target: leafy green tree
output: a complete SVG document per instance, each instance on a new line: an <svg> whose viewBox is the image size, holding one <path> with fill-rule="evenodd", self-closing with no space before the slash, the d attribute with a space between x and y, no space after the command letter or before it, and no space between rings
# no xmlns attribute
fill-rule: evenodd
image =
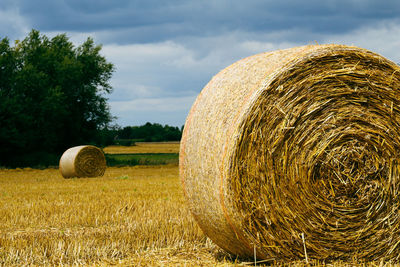
<svg viewBox="0 0 400 267"><path fill-rule="evenodd" d="M65 34L58 35L50 39L33 29L23 41L16 41L14 46L10 46L10 41L6 38L0 39L0 119L1 123L0 136L0 165L12 166L25 165L26 159L33 160L35 155L52 154L59 154L67 148L74 145L96 142L103 139L101 135L113 119L105 95L111 93L112 89L109 82L115 67L100 54L101 46L95 45L93 40L89 37L81 46L75 47Z"/></svg>

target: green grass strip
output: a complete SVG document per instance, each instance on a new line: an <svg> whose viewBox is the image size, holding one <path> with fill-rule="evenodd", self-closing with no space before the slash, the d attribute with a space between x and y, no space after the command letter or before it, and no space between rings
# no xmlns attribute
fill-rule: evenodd
<svg viewBox="0 0 400 267"><path fill-rule="evenodd" d="M111 167L114 166L126 166L147 165L158 165L175 164L179 164L179 153L133 153L131 154L105 154L107 165Z"/></svg>

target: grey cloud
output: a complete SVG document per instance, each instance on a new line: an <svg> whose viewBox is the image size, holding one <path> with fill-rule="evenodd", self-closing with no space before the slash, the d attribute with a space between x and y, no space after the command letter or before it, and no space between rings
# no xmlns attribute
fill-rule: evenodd
<svg viewBox="0 0 400 267"><path fill-rule="evenodd" d="M395 0L382 2L378 0L372 1L351 0L323 1L318 0L300 1L295 0L279 1L265 1L261 0L233 1L224 0L216 1L186 1L180 0L170 1L148 0L136 1L120 0L116 1L98 0L73 0L65 1L43 0L40 5L31 0L18 0L18 4L21 14L29 20L33 27L46 31L117 31L114 41L123 43L136 42L140 43L153 42L174 39L180 36L199 36L216 35L235 30L262 33L262 32L277 31L299 28L312 32L322 32L326 34L352 31L361 25L372 24L381 19L387 20L399 18L400 2ZM123 36L118 36L118 31L131 33Z"/></svg>
<svg viewBox="0 0 400 267"><path fill-rule="evenodd" d="M32 27L46 34L57 34L66 32L78 45L89 36L104 45L102 52L108 60L116 65L116 72L111 81L115 91L109 96L113 114L119 117L118 123L124 125L137 125L148 121L181 126L194 98L211 78L220 70L241 58L257 53L312 43L316 41L321 43L332 42L358 45L379 52L399 63L398 57L400 15L400 1L360 0L310 0L306 1L290 0L245 0L192 1L182 0L169 1L151 0L143 1L123 0L0 0L0 34L15 38L23 38Z"/></svg>

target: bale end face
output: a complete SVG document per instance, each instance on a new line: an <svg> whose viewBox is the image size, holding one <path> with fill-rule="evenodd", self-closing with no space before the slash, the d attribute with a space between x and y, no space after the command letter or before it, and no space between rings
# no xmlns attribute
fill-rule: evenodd
<svg viewBox="0 0 400 267"><path fill-rule="evenodd" d="M64 178L81 177L96 177L101 176L104 174L106 167L106 162L104 154L101 149L94 146L87 145L83 145L70 148L64 152L60 160L59 166L61 174Z"/></svg>

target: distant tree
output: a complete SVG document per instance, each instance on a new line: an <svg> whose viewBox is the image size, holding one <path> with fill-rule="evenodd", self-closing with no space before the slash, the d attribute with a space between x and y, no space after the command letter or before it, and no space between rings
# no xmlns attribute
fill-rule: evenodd
<svg viewBox="0 0 400 267"><path fill-rule="evenodd" d="M101 46L95 45L93 40L89 37L81 46L75 47L65 34L58 35L50 39L33 29L23 41L16 41L14 46L10 46L10 41L6 38L0 39L0 119L1 123L0 134L0 165L23 165L23 158L33 157L39 153L59 153L74 145L99 142L112 119L105 95L111 93L112 89L109 82L115 67L100 54Z"/></svg>
<svg viewBox="0 0 400 267"><path fill-rule="evenodd" d="M131 139L140 140L148 142L171 141L179 141L183 132L177 127L167 125L163 125L156 123L153 124L148 122L141 126L127 126L117 131L118 139Z"/></svg>
<svg viewBox="0 0 400 267"><path fill-rule="evenodd" d="M132 139L131 136L132 136L132 132L133 130L131 126L127 126L123 128L119 131L118 136L121 139Z"/></svg>

